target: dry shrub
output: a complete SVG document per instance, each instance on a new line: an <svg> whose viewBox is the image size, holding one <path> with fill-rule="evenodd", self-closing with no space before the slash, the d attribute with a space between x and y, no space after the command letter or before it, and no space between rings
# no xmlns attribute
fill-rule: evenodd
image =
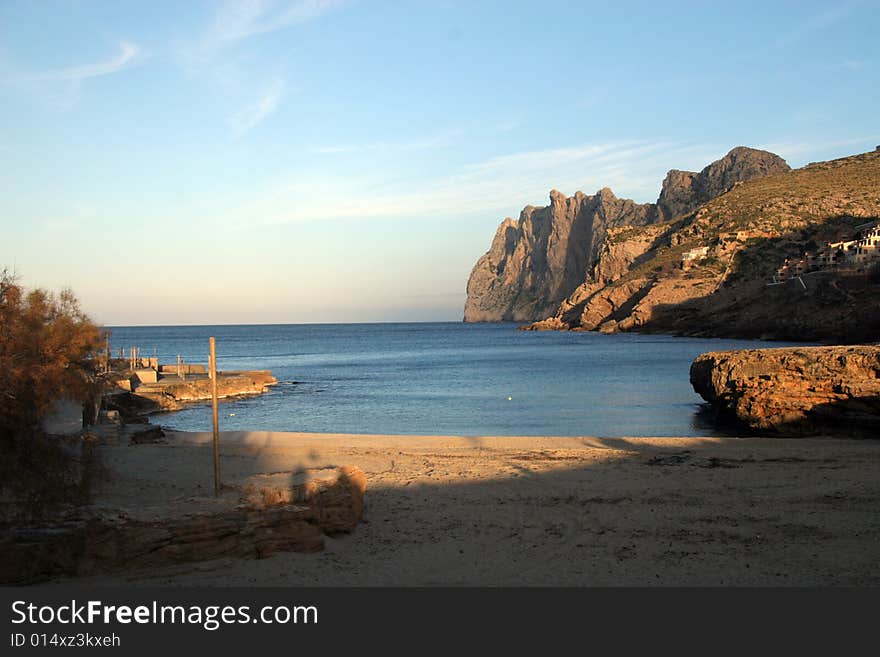
<svg viewBox="0 0 880 657"><path fill-rule="evenodd" d="M61 440L43 435L39 428L40 422L52 408L55 401L63 397L85 400L91 398L100 387L96 355L102 342L101 330L82 312L74 294L68 289L56 295L41 289L25 290L5 268L0 273L0 506L0 522L23 516L32 518L44 515L60 505L75 503L83 498L83 446L79 440Z"/></svg>

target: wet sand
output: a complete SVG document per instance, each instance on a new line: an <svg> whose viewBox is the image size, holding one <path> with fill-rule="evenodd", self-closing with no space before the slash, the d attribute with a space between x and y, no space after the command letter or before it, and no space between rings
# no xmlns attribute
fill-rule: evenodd
<svg viewBox="0 0 880 657"><path fill-rule="evenodd" d="M544 585L880 585L880 440L733 438L589 438L366 436L225 431L221 444L223 478L229 482L280 482L333 466L356 465L367 474L365 519L352 534L327 539L325 552L314 554L283 553L261 560L219 560L79 581L114 584L202 586L253 585L281 586ZM167 444L100 447L109 479L95 502L106 507L146 513L176 508L207 499L212 488L211 434L170 432Z"/></svg>

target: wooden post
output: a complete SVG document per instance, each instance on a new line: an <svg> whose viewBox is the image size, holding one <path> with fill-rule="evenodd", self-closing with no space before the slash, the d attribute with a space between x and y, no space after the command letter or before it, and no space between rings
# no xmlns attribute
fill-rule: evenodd
<svg viewBox="0 0 880 657"><path fill-rule="evenodd" d="M218 395L216 361L216 343L215 339L212 335L209 339L210 352L209 359L209 368L211 379L212 407L214 462L214 479L215 495L219 496L221 487L220 480L219 447L219 426Z"/></svg>

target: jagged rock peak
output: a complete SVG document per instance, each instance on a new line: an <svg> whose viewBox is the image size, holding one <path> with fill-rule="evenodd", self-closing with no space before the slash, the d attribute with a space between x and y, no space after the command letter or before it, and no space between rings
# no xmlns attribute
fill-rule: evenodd
<svg viewBox="0 0 880 657"><path fill-rule="evenodd" d="M714 183L718 185L718 189L726 189L736 182L742 181L750 178L759 177L781 172L786 172L791 169L784 159L773 153L765 151L742 146L738 146L731 150L727 155L704 168L700 175L709 183Z"/></svg>
<svg viewBox="0 0 880 657"><path fill-rule="evenodd" d="M668 172L663 182L662 188L657 204L661 217L668 219L689 212L730 189L735 183L776 173L788 172L790 168L783 158L770 152L737 145L722 158L711 163L698 173L673 169Z"/></svg>
<svg viewBox="0 0 880 657"><path fill-rule="evenodd" d="M555 189L550 192L550 205L540 208L529 206L524 208L517 222L506 220L499 226L489 250L475 265L468 282L465 321L529 321L547 316L575 288L583 281L609 228L627 225L644 225L654 218L654 206L650 204L639 205L630 200L618 199L606 188L591 196L579 192L569 197Z"/></svg>

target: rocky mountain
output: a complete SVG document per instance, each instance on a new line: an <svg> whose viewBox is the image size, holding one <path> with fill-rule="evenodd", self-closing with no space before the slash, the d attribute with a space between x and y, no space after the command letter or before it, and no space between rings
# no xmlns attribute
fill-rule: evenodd
<svg viewBox="0 0 880 657"><path fill-rule="evenodd" d="M464 321L528 321L551 314L563 299L584 280L584 275L590 268L609 228L628 225L645 225L656 219L656 208L651 204L637 204L630 200L619 199L606 187L592 196L578 192L570 198L555 190L550 191L550 205L540 208L528 206L523 210L518 221L508 218L499 226L489 251L476 264L468 282Z"/></svg>
<svg viewBox="0 0 880 657"><path fill-rule="evenodd" d="M739 184L694 211L643 227L610 229L587 279L562 301L554 314L528 328L591 330L607 332L634 330L695 335L849 342L880 339L880 265L866 265L856 270L822 270L775 285L768 285L787 258L796 259L833 241L854 239L858 227L880 221L880 150L753 179Z"/></svg>
<svg viewBox="0 0 880 657"><path fill-rule="evenodd" d="M630 200L617 198L607 187L591 196L578 192L570 198L555 190L550 191L550 205L543 207L526 206L517 220L506 218L498 228L489 251L475 264L468 282L464 322L500 321L533 321L552 315L564 300L590 278L599 254L605 247L606 235L617 229L649 226L691 211L740 182L789 169L785 161L772 153L743 147L737 147L698 173L673 170L667 174L657 203L638 204Z"/></svg>
<svg viewBox="0 0 880 657"><path fill-rule="evenodd" d="M786 162L779 156L769 152L743 147L736 147L723 157L707 166L699 173L675 170L669 171L663 182L661 192L657 204L663 218L670 219L693 210L722 194L738 182L790 170Z"/></svg>

